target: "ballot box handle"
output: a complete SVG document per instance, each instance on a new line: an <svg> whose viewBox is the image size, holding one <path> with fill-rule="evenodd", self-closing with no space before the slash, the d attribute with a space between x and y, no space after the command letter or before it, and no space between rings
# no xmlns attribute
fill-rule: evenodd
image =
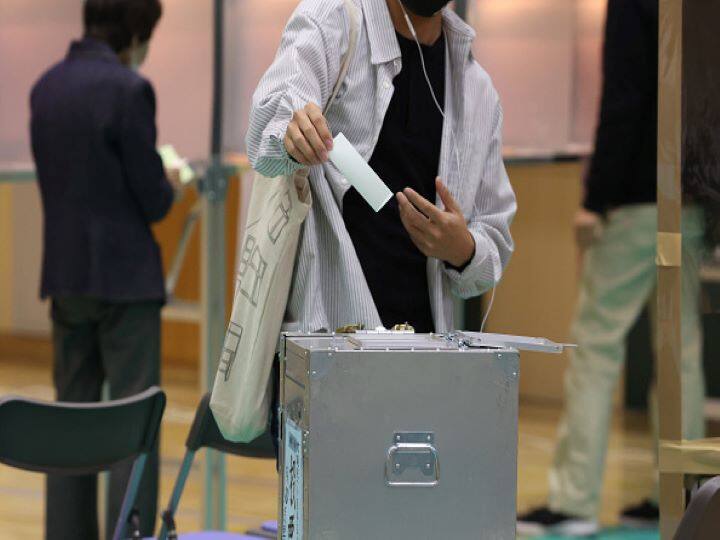
<svg viewBox="0 0 720 540"><path fill-rule="evenodd" d="M385 463L385 481L387 486L394 488L433 488L439 485L440 476L439 463L439 453L435 446L435 433L428 431L415 432L399 431L394 433L392 443L387 451Z"/></svg>

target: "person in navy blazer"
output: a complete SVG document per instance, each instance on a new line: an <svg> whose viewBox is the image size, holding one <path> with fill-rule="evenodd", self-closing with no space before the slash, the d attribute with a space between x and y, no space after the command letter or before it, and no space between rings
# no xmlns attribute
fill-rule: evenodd
<svg viewBox="0 0 720 540"><path fill-rule="evenodd" d="M174 201L174 190L156 150L155 97L151 84L136 71L147 53L149 40L162 12L159 0L86 0L84 4L84 38L71 43L67 56L41 76L31 91L31 140L44 214L44 235L41 297L50 298L54 348L54 381L59 401L99 401L103 382L108 381L111 399L132 395L160 382L160 310L165 299L164 280L159 247L149 226L165 217ZM95 476L50 477L47 486L46 538L99 538L96 506L97 484ZM158 452L149 459L137 502L144 536L152 536L155 519L158 477ZM113 529L129 474L129 466L121 466L111 474L108 531Z"/></svg>

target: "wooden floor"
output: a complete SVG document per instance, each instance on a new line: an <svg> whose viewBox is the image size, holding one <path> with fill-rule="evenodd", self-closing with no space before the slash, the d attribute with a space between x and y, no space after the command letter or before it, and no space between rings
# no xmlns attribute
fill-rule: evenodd
<svg viewBox="0 0 720 540"><path fill-rule="evenodd" d="M619 509L625 504L639 500L651 491L653 455L644 416L619 414L612 429L601 519L608 524L614 523ZM535 404L522 404L520 413L518 504L520 510L544 502L547 492L547 472L552 456L559 409ZM228 458L228 517L230 530L241 531L276 516L276 479L274 462L234 458ZM44 481L42 475L18 471L0 464L0 540L42 539L44 509L43 492ZM164 383L168 396L168 405L163 424L162 439L161 505L166 502L176 476L184 448L183 444L199 395L194 371L174 369L163 373ZM36 360L0 358L0 395L15 394L52 399L50 365ZM196 464L188 482L178 515L179 531L186 532L199 529L202 473Z"/></svg>

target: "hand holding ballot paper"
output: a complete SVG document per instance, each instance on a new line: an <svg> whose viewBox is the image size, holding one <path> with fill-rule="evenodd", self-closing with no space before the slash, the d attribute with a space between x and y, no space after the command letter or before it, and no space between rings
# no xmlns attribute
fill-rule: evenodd
<svg viewBox="0 0 720 540"><path fill-rule="evenodd" d="M308 166L318 165L330 160L371 206L377 212L391 199L392 193L341 132L334 139L320 108L315 103L310 103L302 109L296 110L288 126L284 140L287 152L298 162Z"/></svg>
<svg viewBox="0 0 720 540"><path fill-rule="evenodd" d="M188 163L187 160L181 157L173 146L169 144L165 144L157 149L163 163L167 177L177 192L181 191L184 187L192 182L196 177L194 172Z"/></svg>

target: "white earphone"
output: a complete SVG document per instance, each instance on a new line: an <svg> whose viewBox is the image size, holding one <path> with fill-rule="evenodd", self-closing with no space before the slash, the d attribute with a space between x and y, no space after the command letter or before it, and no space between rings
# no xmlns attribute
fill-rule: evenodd
<svg viewBox="0 0 720 540"><path fill-rule="evenodd" d="M431 83L429 77L424 60L424 56L422 50L416 31L406 10L401 0L397 0L402 10L405 20L417 46L423 71L424 76L434 102L444 121L447 120L445 113L435 94ZM458 174L460 174L460 164L459 153L457 147L455 134L452 128L450 126L450 133L452 140L452 145L457 167Z"/></svg>

